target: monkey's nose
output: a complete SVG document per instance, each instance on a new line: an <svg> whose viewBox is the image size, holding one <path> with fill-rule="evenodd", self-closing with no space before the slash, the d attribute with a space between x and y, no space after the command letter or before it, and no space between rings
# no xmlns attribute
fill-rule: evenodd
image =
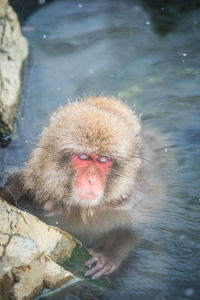
<svg viewBox="0 0 200 300"><path fill-rule="evenodd" d="M91 185L95 184L96 180L94 176L90 176L88 177L88 181Z"/></svg>

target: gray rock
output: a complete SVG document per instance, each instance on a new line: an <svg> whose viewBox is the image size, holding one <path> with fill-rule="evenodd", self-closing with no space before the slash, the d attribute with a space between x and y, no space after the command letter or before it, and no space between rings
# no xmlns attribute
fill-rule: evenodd
<svg viewBox="0 0 200 300"><path fill-rule="evenodd" d="M13 125L17 110L19 102L19 97L21 89L21 72L24 60L28 57L28 44L25 38L21 34L20 26L18 20L18 18L16 14L8 3L8 0L0 0L0 118L7 124L8 124L11 130L13 129Z"/></svg>

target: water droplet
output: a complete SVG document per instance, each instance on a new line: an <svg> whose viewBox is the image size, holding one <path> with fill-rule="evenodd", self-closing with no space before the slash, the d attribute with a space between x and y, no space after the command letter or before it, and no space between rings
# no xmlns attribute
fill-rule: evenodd
<svg viewBox="0 0 200 300"><path fill-rule="evenodd" d="M168 151L167 147L166 149L165 147L164 152L167 153Z"/></svg>
<svg viewBox="0 0 200 300"><path fill-rule="evenodd" d="M194 289L190 288L187 288L185 291L185 295L188 296L193 296L194 294Z"/></svg>
<svg viewBox="0 0 200 300"><path fill-rule="evenodd" d="M46 39L46 34L45 35L44 33L43 38Z"/></svg>
<svg viewBox="0 0 200 300"><path fill-rule="evenodd" d="M161 11L164 11L166 9L163 7L161 7Z"/></svg>
<svg viewBox="0 0 200 300"><path fill-rule="evenodd" d="M185 234L184 236L183 234L179 236L179 238L180 240L184 240L185 238Z"/></svg>
<svg viewBox="0 0 200 300"><path fill-rule="evenodd" d="M82 5L81 4L77 5L80 7L78 8L82 8Z"/></svg>
<svg viewBox="0 0 200 300"><path fill-rule="evenodd" d="M198 24L198 20L194 20L194 24Z"/></svg>
<svg viewBox="0 0 200 300"><path fill-rule="evenodd" d="M60 224L58 223L60 222L56 221L56 225Z"/></svg>
<svg viewBox="0 0 200 300"><path fill-rule="evenodd" d="M182 54L185 58L187 55L187 53L182 53Z"/></svg>
<svg viewBox="0 0 200 300"><path fill-rule="evenodd" d="M25 140L25 143L28 144L28 140Z"/></svg>
<svg viewBox="0 0 200 300"><path fill-rule="evenodd" d="M150 23L150 21L146 21L146 24L149 25Z"/></svg>

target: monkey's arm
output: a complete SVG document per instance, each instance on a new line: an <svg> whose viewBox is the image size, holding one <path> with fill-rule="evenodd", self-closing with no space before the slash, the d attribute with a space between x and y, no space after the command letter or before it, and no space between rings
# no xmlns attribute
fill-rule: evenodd
<svg viewBox="0 0 200 300"><path fill-rule="evenodd" d="M97 279L103 275L109 274L116 270L120 264L123 260L128 254L133 247L135 242L135 237L133 231L128 228L126 229L121 229L109 232L104 235L97 243L96 247L89 252L93 257L84 264L89 267L96 263L96 265L86 272L84 276L92 276L92 279Z"/></svg>

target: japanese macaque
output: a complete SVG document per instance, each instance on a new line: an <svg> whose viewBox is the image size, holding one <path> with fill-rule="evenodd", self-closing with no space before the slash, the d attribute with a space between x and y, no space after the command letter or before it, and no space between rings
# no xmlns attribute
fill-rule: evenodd
<svg viewBox="0 0 200 300"><path fill-rule="evenodd" d="M60 216L64 229L70 232L82 241L90 250L92 257L86 264L89 268L85 275L94 279L113 272L127 255L134 244L134 235L132 231L132 220L136 204L144 199L146 192L144 192L145 180L142 176L143 162L143 153L140 121L134 113L130 111L126 105L112 98L100 96L87 98L75 103L71 103L59 109L52 115L49 126L43 130L40 141L32 153L23 170L17 175L12 175L5 187L12 195L14 189L13 184L8 185L13 176L17 176L17 190L15 200L20 202L20 198L24 198L45 214Z"/></svg>

